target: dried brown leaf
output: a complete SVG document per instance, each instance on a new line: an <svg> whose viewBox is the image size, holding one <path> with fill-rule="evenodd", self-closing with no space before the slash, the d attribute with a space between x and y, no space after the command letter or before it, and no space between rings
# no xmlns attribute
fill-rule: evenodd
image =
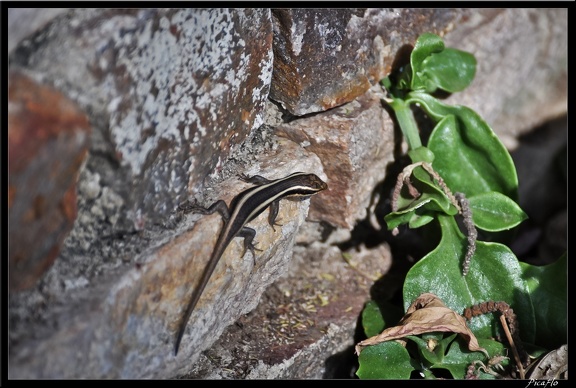
<svg viewBox="0 0 576 388"><path fill-rule="evenodd" d="M476 338L467 326L465 320L461 315L450 309L435 295L430 293L424 293L419 296L411 305L397 326L389 328L377 335L360 342L356 346L356 353L359 354L364 347L387 341L394 340L411 335L418 335L431 332L450 332L457 333L463 337L467 342L469 351L481 351L488 357L486 350L480 347Z"/></svg>

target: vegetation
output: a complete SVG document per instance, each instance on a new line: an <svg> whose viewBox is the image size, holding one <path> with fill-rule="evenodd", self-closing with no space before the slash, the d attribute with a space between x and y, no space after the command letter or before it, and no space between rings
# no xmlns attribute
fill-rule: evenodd
<svg viewBox="0 0 576 388"><path fill-rule="evenodd" d="M553 264L537 267L521 262L505 244L510 232L528 217L518 205L518 179L512 158L489 126L478 114L468 107L447 105L437 98L438 93L454 93L465 89L474 79L477 60L469 53L445 47L441 38L433 34L423 34L417 39L408 65L381 81L387 95L385 101L393 111L409 147L410 164L399 175L392 199L392 210L384 219L389 230L396 231L405 224L412 229L425 227L427 236L436 236L437 246L416 263L408 272L403 287L403 314L389 314L395 309L384 302L368 301L362 315L363 328L368 339L359 343L357 349L360 366L356 374L361 378L407 379L418 378L491 379L505 377L524 378L524 370L532 359L552 348L567 343L566 254ZM435 125L424 146L413 111L419 107Z"/></svg>

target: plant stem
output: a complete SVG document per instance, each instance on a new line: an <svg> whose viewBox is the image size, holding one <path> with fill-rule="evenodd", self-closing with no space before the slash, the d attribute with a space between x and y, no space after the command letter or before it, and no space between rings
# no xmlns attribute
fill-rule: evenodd
<svg viewBox="0 0 576 388"><path fill-rule="evenodd" d="M389 103L396 115L396 117L403 134L407 141L410 149L414 150L422 146L421 140L419 134L418 128L415 121L414 117L409 105L403 100L398 98L394 98Z"/></svg>

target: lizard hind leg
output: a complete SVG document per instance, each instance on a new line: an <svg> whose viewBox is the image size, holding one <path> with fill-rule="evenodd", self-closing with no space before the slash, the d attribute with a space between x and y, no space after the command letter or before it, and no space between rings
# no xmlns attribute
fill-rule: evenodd
<svg viewBox="0 0 576 388"><path fill-rule="evenodd" d="M254 229L247 227L243 227L237 235L244 238L244 251L242 257L249 251L252 253L254 268L256 265L256 251L262 252L262 250L255 247L258 242L253 242L256 232Z"/></svg>

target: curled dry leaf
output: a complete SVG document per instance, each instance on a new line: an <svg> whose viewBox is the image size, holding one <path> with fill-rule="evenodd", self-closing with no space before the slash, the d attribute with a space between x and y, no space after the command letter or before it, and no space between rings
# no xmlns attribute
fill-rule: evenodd
<svg viewBox="0 0 576 388"><path fill-rule="evenodd" d="M452 332L460 334L467 342L469 351L480 351L489 357L485 349L480 347L476 338L467 326L465 320L461 315L450 309L435 295L431 293L423 293L411 304L406 313L397 326L389 328L377 335L360 342L356 346L356 354L360 354L362 348L372 345L387 341L394 340L411 335L417 335L432 332Z"/></svg>
<svg viewBox="0 0 576 388"><path fill-rule="evenodd" d="M541 380L552 381L560 379L567 379L568 369L568 363L567 359L568 355L567 344L566 344L555 350L549 352L531 365L528 369L526 376L526 379L535 380Z"/></svg>

